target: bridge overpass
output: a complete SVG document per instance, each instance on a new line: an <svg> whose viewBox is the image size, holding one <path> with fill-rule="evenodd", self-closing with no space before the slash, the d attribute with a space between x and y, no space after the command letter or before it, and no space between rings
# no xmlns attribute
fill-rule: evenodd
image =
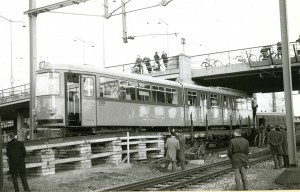
<svg viewBox="0 0 300 192"><path fill-rule="evenodd" d="M181 81L185 81L207 86L222 86L245 91L249 93L268 92L276 92L283 91L282 61L280 55L277 51L276 45L265 46L214 53L201 55L189 56L181 54L177 56L171 57L166 69L165 70L153 72L145 75L149 75L154 77L172 80L180 79ZM14 128L19 128L23 127L24 123L29 116L29 83L18 87L0 90L0 115L3 121L14 120ZM291 43L290 48L293 90L300 90L300 44ZM125 72L130 72L134 64L132 63L107 68L118 68ZM269 49L267 55L262 54L260 49L265 49L267 46Z"/></svg>

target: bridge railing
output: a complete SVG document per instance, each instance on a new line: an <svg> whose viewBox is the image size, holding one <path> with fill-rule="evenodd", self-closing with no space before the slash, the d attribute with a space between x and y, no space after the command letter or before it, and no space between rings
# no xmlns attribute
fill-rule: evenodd
<svg viewBox="0 0 300 192"><path fill-rule="evenodd" d="M191 56L191 65L193 69L199 68L203 68L210 69L213 67L228 65L245 63L251 66L260 66L274 64L281 64L281 60L282 54L281 50L277 48L282 46L275 45L268 45L249 48L233 50L226 51L206 54L198 55ZM299 57L300 55L300 43L291 42L290 45L290 55L292 59L291 61L294 62L300 61Z"/></svg>
<svg viewBox="0 0 300 192"><path fill-rule="evenodd" d="M121 71L128 73L147 74L149 73L149 66L148 69L146 65L143 61L142 63L142 67L138 67L134 66L137 64L133 63L130 63L112 66L106 67L108 69L113 69ZM158 65L154 60L150 60L151 70L150 68L151 73L154 73L160 71L164 71L170 69L175 69L179 67L179 63L178 56L171 56L173 57L168 57L168 61L167 66L166 68L165 66L162 59L160 59L160 68L159 70Z"/></svg>
<svg viewBox="0 0 300 192"><path fill-rule="evenodd" d="M0 90L0 104L11 102L15 101L29 98L30 86L30 84L26 84L22 85L6 89Z"/></svg>

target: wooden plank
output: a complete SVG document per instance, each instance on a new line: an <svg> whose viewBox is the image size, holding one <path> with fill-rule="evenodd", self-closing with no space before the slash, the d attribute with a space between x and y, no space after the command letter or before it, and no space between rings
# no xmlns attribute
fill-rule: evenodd
<svg viewBox="0 0 300 192"><path fill-rule="evenodd" d="M75 157L71 158L57 159L55 160L48 163L50 164L59 164L73 162L85 160L87 160L87 157Z"/></svg>
<svg viewBox="0 0 300 192"><path fill-rule="evenodd" d="M30 168L39 167L46 165L47 165L47 162L41 162L37 163L26 163L26 168Z"/></svg>
<svg viewBox="0 0 300 192"><path fill-rule="evenodd" d="M149 135L147 136L130 136L129 140L130 139L146 139L159 138L163 138L163 136L161 135ZM125 140L128 138L126 137L120 137L121 140Z"/></svg>
<svg viewBox="0 0 300 192"><path fill-rule="evenodd" d="M112 138L104 138L92 139L88 139L84 141L87 143L98 143L103 142L116 141L120 139L118 137L114 137Z"/></svg>
<svg viewBox="0 0 300 192"><path fill-rule="evenodd" d="M130 140L129 145L134 145L141 144L144 142L142 141L131 141ZM119 142L121 143L117 143L115 144L119 146L123 145L127 145L127 142Z"/></svg>
<svg viewBox="0 0 300 192"><path fill-rule="evenodd" d="M76 145L85 144L85 141L71 141L73 142L59 143L54 144L50 144L46 145L49 147L47 148L60 147L69 146Z"/></svg>
<svg viewBox="0 0 300 192"><path fill-rule="evenodd" d="M113 152L103 152L105 153L92 154L90 157L91 159L104 157L108 157L114 155L120 154L121 153ZM127 153L125 150L124 153Z"/></svg>
<svg viewBox="0 0 300 192"><path fill-rule="evenodd" d="M44 144L42 145L37 145L25 146L26 150L28 151L39 150L48 148L48 146Z"/></svg>

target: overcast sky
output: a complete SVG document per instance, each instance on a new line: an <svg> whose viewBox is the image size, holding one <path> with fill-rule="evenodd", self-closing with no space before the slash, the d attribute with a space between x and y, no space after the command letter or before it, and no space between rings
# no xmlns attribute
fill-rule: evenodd
<svg viewBox="0 0 300 192"><path fill-rule="evenodd" d="M134 62L137 55L147 56L152 59L155 51L160 53L164 50L170 56L177 55L182 52L181 37L186 38L185 53L190 56L199 54L273 44L281 40L280 31L279 0L174 0L166 6L160 6L127 14L127 30L128 36L148 35L130 40L125 44L122 40L122 19L120 15L114 16L108 19L103 19L103 0L91 0L85 3L55 10L56 12L75 13L74 14L44 13L38 15L37 20L37 58L38 62L44 60L54 63L70 63L79 65L85 63L98 66L109 66ZM0 15L12 20L24 21L28 27L23 28L21 23L12 23L13 67L14 85L20 85L29 82L29 34L28 17L22 13L28 10L29 0L0 0ZM1 66L0 77L0 89L10 87L10 23L0 17L0 62ZM287 0L288 5L289 38L291 42L296 40L300 34L300 0ZM128 11L158 4L160 0L132 0L125 6ZM108 0L109 12L120 6L120 0ZM38 7L51 4L63 0L36 0ZM150 35L154 34L166 34L176 33L179 35ZM77 37L86 42L74 41ZM75 14L83 14L87 16L79 15Z"/></svg>

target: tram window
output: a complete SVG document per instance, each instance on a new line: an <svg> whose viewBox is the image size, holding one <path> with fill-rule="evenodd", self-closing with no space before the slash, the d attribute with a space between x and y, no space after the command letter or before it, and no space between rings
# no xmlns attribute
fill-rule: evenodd
<svg viewBox="0 0 300 192"><path fill-rule="evenodd" d="M100 97L109 98L118 98L119 96L119 89L118 80L114 78L106 77L100 77Z"/></svg>
<svg viewBox="0 0 300 192"><path fill-rule="evenodd" d="M225 96L223 96L223 108L228 108L228 98Z"/></svg>
<svg viewBox="0 0 300 192"><path fill-rule="evenodd" d="M236 110L237 108L237 102L235 98L232 98L232 110Z"/></svg>
<svg viewBox="0 0 300 192"><path fill-rule="evenodd" d="M205 95L201 94L200 97L200 107L203 108L207 108L207 95Z"/></svg>
<svg viewBox="0 0 300 192"><path fill-rule="evenodd" d="M247 100L247 108L248 110L252 110L252 101L249 97Z"/></svg>
<svg viewBox="0 0 300 192"><path fill-rule="evenodd" d="M170 104L178 104L178 97L177 90L175 89L170 88L166 88L166 102Z"/></svg>
<svg viewBox="0 0 300 192"><path fill-rule="evenodd" d="M218 95L214 94L211 94L210 97L211 103L211 107L219 106L218 105Z"/></svg>
<svg viewBox="0 0 300 192"><path fill-rule="evenodd" d="M135 84L137 83L128 81L122 80L120 82L120 99L127 100L134 100L136 99L135 92L136 91Z"/></svg>
<svg viewBox="0 0 300 192"><path fill-rule="evenodd" d="M137 97L139 101L144 101L149 102L150 100L150 98L151 86L143 83L138 83L137 92Z"/></svg>
<svg viewBox="0 0 300 192"><path fill-rule="evenodd" d="M228 98L228 108L231 109L232 107L232 98Z"/></svg>
<svg viewBox="0 0 300 192"><path fill-rule="evenodd" d="M188 105L194 105L195 107L196 103L197 93L194 91L189 91L188 90L187 95L188 101L187 99Z"/></svg>
<svg viewBox="0 0 300 192"><path fill-rule="evenodd" d="M165 94L164 87L154 86L152 86L152 101L155 102L161 103L165 103Z"/></svg>
<svg viewBox="0 0 300 192"><path fill-rule="evenodd" d="M83 80L83 90L84 96L90 97L94 96L94 79L89 77L84 77Z"/></svg>
<svg viewBox="0 0 300 192"><path fill-rule="evenodd" d="M36 96L49 95L59 95L60 93L60 86L59 81L60 83L60 77L59 73L48 72L46 73L37 74L36 87Z"/></svg>
<svg viewBox="0 0 300 192"><path fill-rule="evenodd" d="M247 109L247 103L246 99L242 98L238 98L237 101L237 108L240 109Z"/></svg>

